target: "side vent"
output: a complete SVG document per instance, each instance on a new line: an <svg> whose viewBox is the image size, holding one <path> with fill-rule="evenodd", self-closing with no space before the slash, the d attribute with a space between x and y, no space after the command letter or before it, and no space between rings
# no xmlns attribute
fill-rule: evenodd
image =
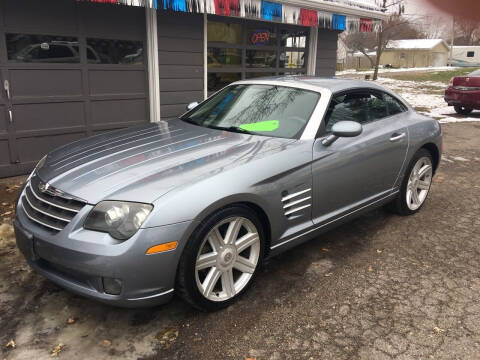
<svg viewBox="0 0 480 360"><path fill-rule="evenodd" d="M288 194L285 190L282 194L282 202L283 206L284 214L288 219L293 219L301 216L305 214L307 208L311 207L311 188L309 188L304 190L296 192L292 194Z"/></svg>

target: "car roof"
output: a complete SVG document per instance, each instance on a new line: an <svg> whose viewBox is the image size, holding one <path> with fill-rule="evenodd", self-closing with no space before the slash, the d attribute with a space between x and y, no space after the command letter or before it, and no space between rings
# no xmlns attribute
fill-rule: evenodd
<svg viewBox="0 0 480 360"><path fill-rule="evenodd" d="M239 81L235 83L260 83L267 84L270 82L274 82L277 84L283 82L287 85L292 86L304 87L306 85L310 87L314 87L318 89L327 89L334 93L357 88L367 88L380 90L389 92L387 89L371 81L358 80L354 79L331 77L298 76L279 76L275 77L271 77L259 78Z"/></svg>

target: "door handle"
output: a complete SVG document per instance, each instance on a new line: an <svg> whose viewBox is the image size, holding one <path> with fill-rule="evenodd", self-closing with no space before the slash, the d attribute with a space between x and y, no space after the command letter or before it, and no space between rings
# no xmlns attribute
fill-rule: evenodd
<svg viewBox="0 0 480 360"><path fill-rule="evenodd" d="M6 91L8 100L11 100L10 87L9 81L7 80L5 80L3 86L4 84L4 90Z"/></svg>
<svg viewBox="0 0 480 360"><path fill-rule="evenodd" d="M10 124L13 123L13 111L9 109L8 112L9 116L9 120Z"/></svg>
<svg viewBox="0 0 480 360"><path fill-rule="evenodd" d="M402 134L395 133L391 135L390 141L392 142L400 140L406 137L406 133L400 133Z"/></svg>

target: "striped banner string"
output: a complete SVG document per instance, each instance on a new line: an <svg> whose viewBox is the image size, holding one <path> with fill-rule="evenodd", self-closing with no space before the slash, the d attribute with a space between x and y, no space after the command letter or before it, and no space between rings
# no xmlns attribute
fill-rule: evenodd
<svg viewBox="0 0 480 360"><path fill-rule="evenodd" d="M230 16L251 19L260 19L290 24L297 24L305 26L312 26L324 29L330 29L351 32L377 32L381 30L383 21L369 18L360 18L356 16L349 16L321 11L313 10L267 0L77 0L77 2L84 2L136 6L181 12L213 14L223 16ZM348 5L372 9L377 7L371 5L367 6L360 0L318 0L321 2L329 2L340 3Z"/></svg>

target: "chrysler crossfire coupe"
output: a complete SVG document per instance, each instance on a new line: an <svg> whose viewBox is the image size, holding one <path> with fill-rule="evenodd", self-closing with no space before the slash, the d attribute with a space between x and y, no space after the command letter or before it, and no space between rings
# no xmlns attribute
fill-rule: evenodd
<svg viewBox="0 0 480 360"><path fill-rule="evenodd" d="M192 103L180 118L112 132L81 140L54 150L42 159L28 178L18 199L15 229L18 246L33 269L55 283L76 293L108 303L127 307L150 306L167 302L176 293L197 308L211 311L230 305L252 284L264 260L289 249L369 210L384 205L401 215L417 213L424 204L441 157L442 137L439 122L418 114L400 97L375 83L342 79L323 79L311 77L278 77L270 79L238 81L224 88L200 104Z"/></svg>

